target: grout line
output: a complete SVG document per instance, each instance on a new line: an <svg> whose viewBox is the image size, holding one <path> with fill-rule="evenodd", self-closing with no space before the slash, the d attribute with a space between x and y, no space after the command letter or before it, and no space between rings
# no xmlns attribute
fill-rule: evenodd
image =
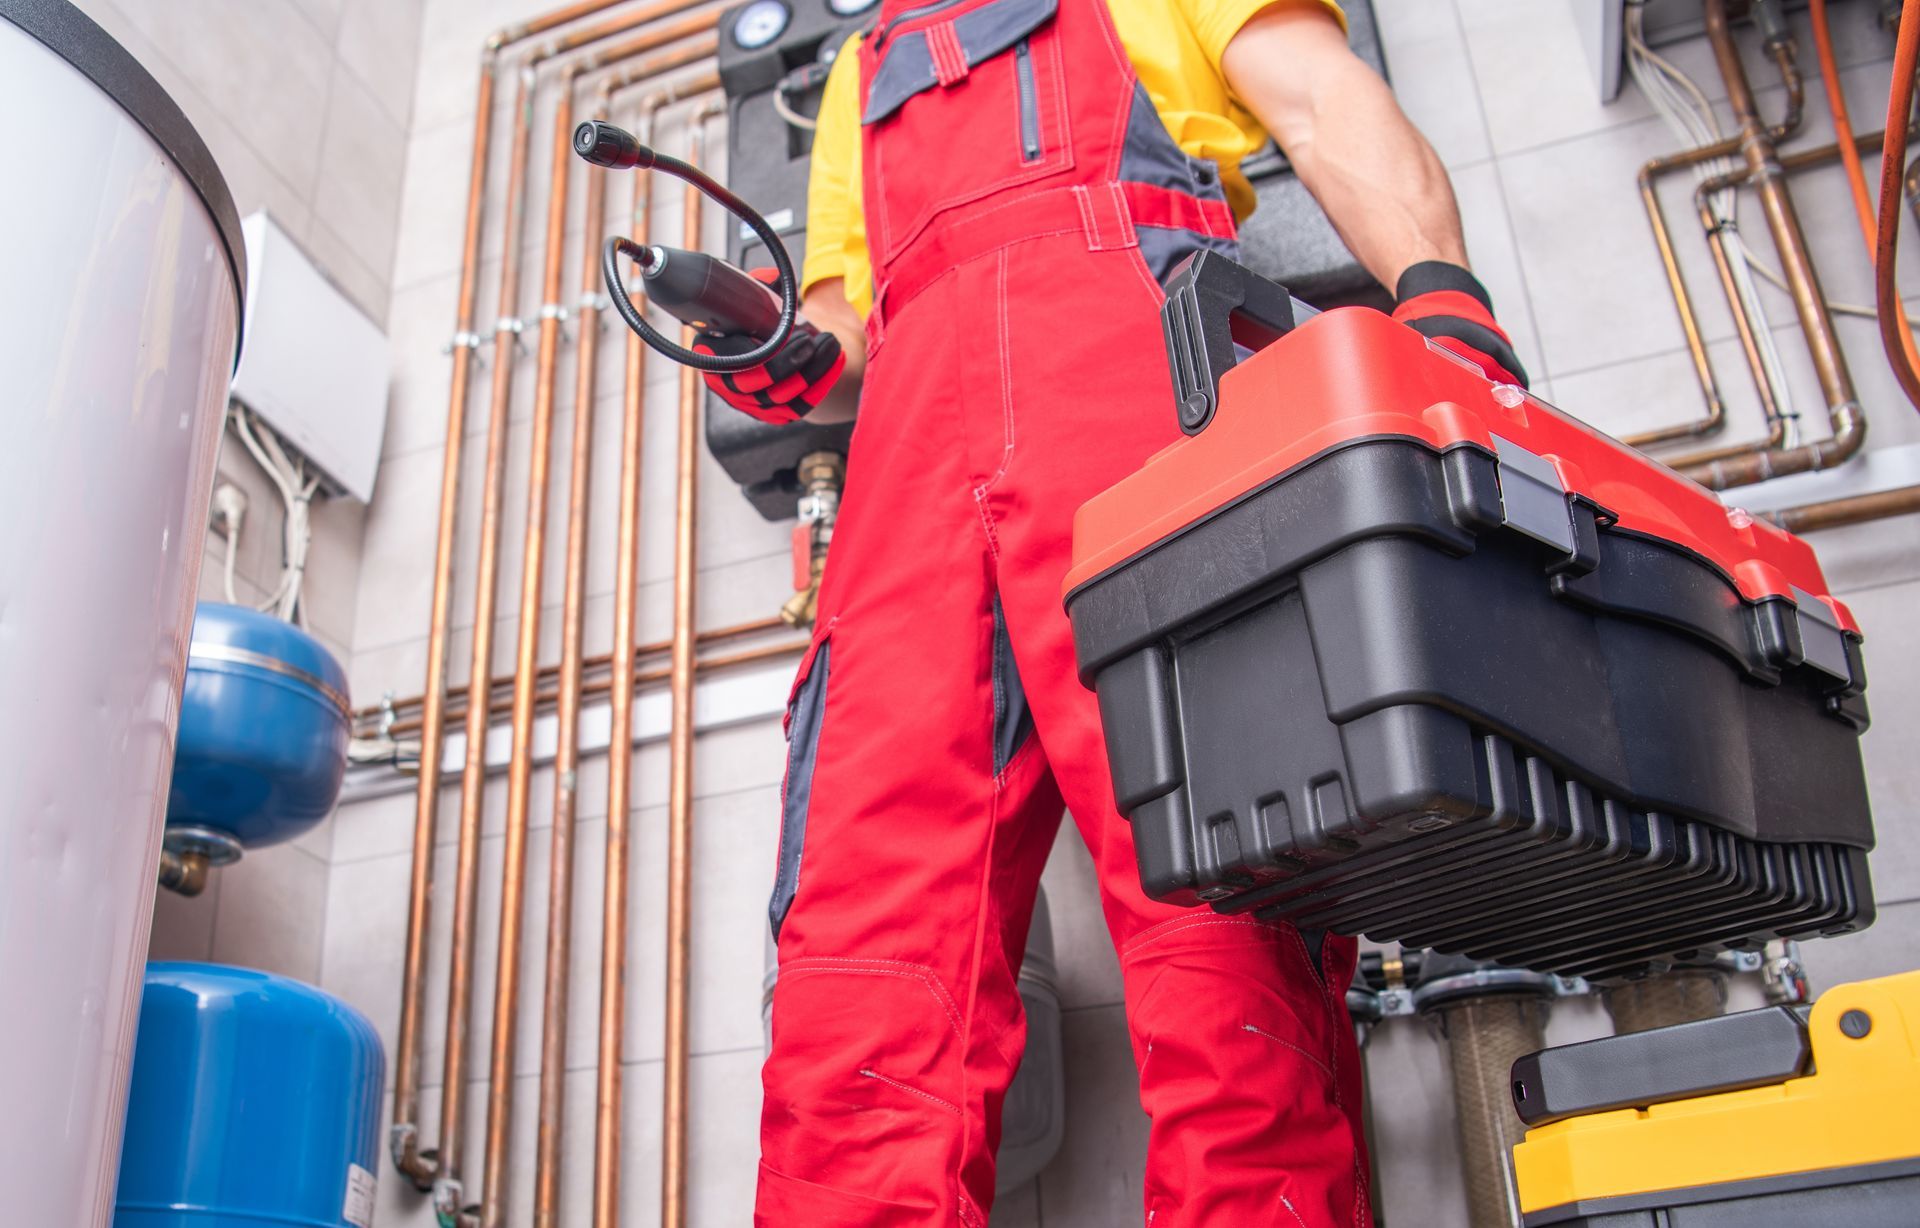
<svg viewBox="0 0 1920 1228"><path fill-rule="evenodd" d="M1534 301L1535 295L1527 272L1523 248L1513 224L1512 203L1502 170L1502 153L1497 150L1488 118L1484 92L1477 66L1474 61L1464 21L1456 4L1453 8L1455 24L1460 37L1468 74L1474 85L1476 112L1491 155L1488 159L1502 206L1504 229L1508 237L1524 297L1524 316L1532 331L1539 371L1528 374L1543 384L1550 384L1553 375L1547 360L1544 339Z"/></svg>

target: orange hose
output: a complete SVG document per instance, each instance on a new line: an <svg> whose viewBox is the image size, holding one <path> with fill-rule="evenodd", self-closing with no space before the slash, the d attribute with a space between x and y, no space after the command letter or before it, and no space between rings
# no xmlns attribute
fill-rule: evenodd
<svg viewBox="0 0 1920 1228"><path fill-rule="evenodd" d="M1913 107L1916 68L1920 68L1920 0L1905 0L1898 34L1882 156L1881 181L1877 232L1875 240L1876 303L1884 349L1905 395L1920 410L1920 360L1898 296L1895 273L1904 158ZM1829 73L1829 94L1837 94L1838 86L1826 66L1832 63L1830 51L1826 52L1822 70ZM1822 0L1813 0L1817 33L1823 24L1824 8ZM1850 132L1841 136L1842 148L1851 146ZM1836 107L1836 123L1842 122L1840 109Z"/></svg>
<svg viewBox="0 0 1920 1228"><path fill-rule="evenodd" d="M1897 241L1897 204L1901 163L1904 157L1910 100L1897 108L1902 118L1896 135L1891 98L1884 161L1894 167L1895 208L1890 217L1882 206L1878 219L1855 142L1852 125L1833 50L1826 0L1810 0L1810 14L1816 52L1836 135L1836 140L1861 230L1871 259L1875 260L1877 307L1889 361L1908 399L1920 410L1920 357L1904 307L1896 292L1889 298L1881 296L1879 282L1883 279L1891 286L1894 245ZM1900 93L1900 68L1895 66L1894 96ZM1914 69L1910 64L1904 75L1910 92ZM1909 25L1902 15L1902 36L1909 35ZM1915 10L1914 0L1907 0L1907 12ZM1883 166L1882 189L1884 197L1886 178Z"/></svg>

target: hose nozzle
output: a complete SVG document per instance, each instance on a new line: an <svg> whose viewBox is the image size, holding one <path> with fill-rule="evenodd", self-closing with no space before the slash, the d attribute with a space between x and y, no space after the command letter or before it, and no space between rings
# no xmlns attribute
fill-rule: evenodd
<svg viewBox="0 0 1920 1228"><path fill-rule="evenodd" d="M573 150L585 160L596 165L613 169L650 168L655 164L655 153L630 133L614 125L598 120L588 120L578 125L573 136Z"/></svg>

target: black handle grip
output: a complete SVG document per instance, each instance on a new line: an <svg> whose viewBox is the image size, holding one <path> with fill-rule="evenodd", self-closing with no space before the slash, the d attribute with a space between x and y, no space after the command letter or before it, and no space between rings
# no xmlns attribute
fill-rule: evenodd
<svg viewBox="0 0 1920 1228"><path fill-rule="evenodd" d="M650 250L654 258L643 270L645 292L650 302L699 331L711 335L738 335L762 342L773 334L781 315L781 299L764 283L725 260L701 252L657 246Z"/></svg>
<svg viewBox="0 0 1920 1228"><path fill-rule="evenodd" d="M1295 326L1292 299L1287 290L1217 252L1202 251L1186 259L1169 278L1162 319L1181 429L1195 435L1211 421L1218 407L1220 377L1236 363L1235 343L1257 350L1284 335Z"/></svg>

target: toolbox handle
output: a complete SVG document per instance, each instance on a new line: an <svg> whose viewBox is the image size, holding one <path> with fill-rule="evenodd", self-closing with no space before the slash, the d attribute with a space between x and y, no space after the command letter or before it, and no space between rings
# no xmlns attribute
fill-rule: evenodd
<svg viewBox="0 0 1920 1228"><path fill-rule="evenodd" d="M1217 252L1201 251L1183 261L1168 278L1162 318L1180 425L1185 434L1195 435L1210 422L1218 407L1220 378L1237 363L1236 343L1254 351L1280 338L1295 326L1293 303L1287 289Z"/></svg>

